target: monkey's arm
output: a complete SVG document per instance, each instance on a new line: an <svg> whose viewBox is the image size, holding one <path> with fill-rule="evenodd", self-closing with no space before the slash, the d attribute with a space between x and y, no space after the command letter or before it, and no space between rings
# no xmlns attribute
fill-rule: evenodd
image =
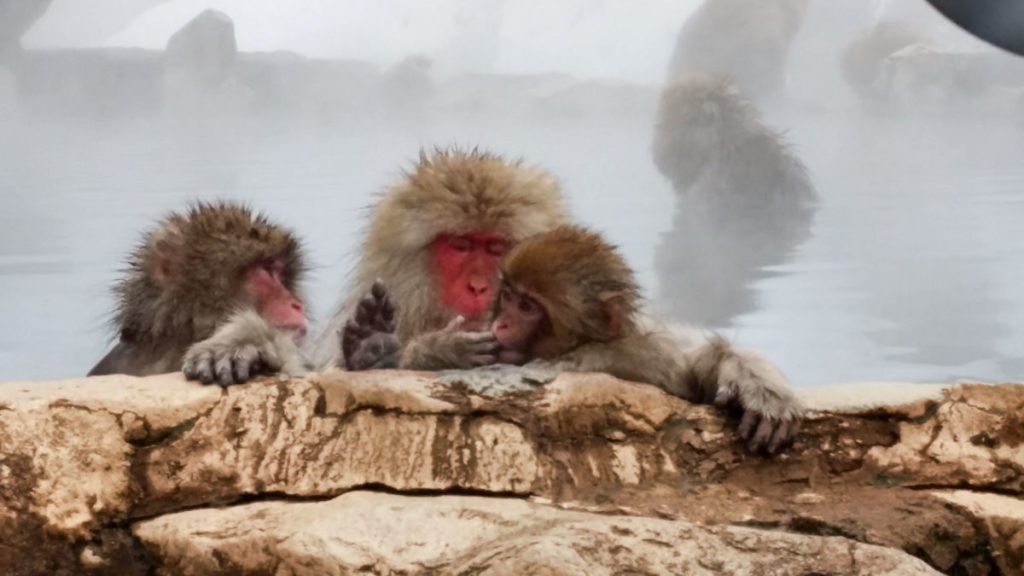
<svg viewBox="0 0 1024 576"><path fill-rule="evenodd" d="M469 332L461 330L464 320L460 315L449 323L444 329L420 335L409 341L401 352L399 366L404 369L433 371L445 369L465 369L497 363L500 346L491 332Z"/></svg>
<svg viewBox="0 0 1024 576"><path fill-rule="evenodd" d="M541 365L560 371L592 371L608 373L623 379L653 384L688 401L735 409L742 412L738 433L747 443L750 450L774 453L791 442L798 430L803 410L781 372L769 360L751 352L734 350L723 337L699 338L689 333L671 333L657 329L651 329L608 343L587 344L555 361L535 361L530 364Z"/></svg>
<svg viewBox="0 0 1024 576"><path fill-rule="evenodd" d="M673 383L678 389L677 394L724 408L733 408L743 412L737 432L748 444L748 448L754 452L763 450L773 454L790 443L798 431L804 410L780 370L770 361L757 353L734 349L729 342L715 333L705 341L684 352L681 357L685 370L683 379Z"/></svg>
<svg viewBox="0 0 1024 576"><path fill-rule="evenodd" d="M199 380L205 384L217 383L224 386L248 381L254 376L267 373L281 373L291 376L302 376L308 371L309 367L298 346L290 335L272 327L254 310L243 310L234 315L217 329L210 338L192 345L185 354L183 368L186 378Z"/></svg>

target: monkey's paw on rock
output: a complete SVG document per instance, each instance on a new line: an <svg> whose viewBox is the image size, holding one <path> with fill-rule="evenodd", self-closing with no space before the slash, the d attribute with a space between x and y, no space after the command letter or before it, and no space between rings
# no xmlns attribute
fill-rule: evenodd
<svg viewBox="0 0 1024 576"><path fill-rule="evenodd" d="M800 391L813 411L792 449L770 460L747 453L720 412L671 397L658 389L595 374L550 374L501 369L469 372L331 372L288 381L272 379L226 389L203 387L174 374L143 378L109 376L49 383L0 384L0 574L307 574L346 573L612 574L625 572L695 574L1024 574L1024 386L883 386L877 398L858 387L851 393Z"/></svg>

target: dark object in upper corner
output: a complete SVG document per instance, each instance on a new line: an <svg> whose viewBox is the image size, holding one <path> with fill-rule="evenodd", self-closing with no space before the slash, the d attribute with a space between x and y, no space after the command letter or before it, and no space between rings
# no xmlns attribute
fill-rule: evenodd
<svg viewBox="0 0 1024 576"><path fill-rule="evenodd" d="M954 23L976 36L994 45L1019 55L1024 55L1024 3L1019 0L926 0L935 8Z"/></svg>

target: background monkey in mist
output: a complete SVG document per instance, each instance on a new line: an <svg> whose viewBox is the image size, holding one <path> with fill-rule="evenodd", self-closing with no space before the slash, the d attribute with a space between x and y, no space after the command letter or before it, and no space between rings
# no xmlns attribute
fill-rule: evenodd
<svg viewBox="0 0 1024 576"><path fill-rule="evenodd" d="M756 309L752 283L768 275L764 268L784 262L790 251L808 237L819 199L802 161L789 150L780 133L764 125L757 107L728 80L718 76L697 74L673 80L664 87L659 100L652 149L655 166L671 181L677 200L671 229L663 237L656 251L656 266L661 287L657 305L674 318L710 327L724 327L736 316Z"/></svg>
<svg viewBox="0 0 1024 576"><path fill-rule="evenodd" d="M729 77L749 96L759 99L777 95L785 87L786 67L790 47L800 28L810 0L705 0L685 22L679 32L668 70L668 80L698 74L718 74Z"/></svg>
<svg viewBox="0 0 1024 576"><path fill-rule="evenodd" d="M360 346L388 346L376 340L358 337L363 329L358 319L376 318L377 301L370 292L375 280L381 279L398 311L392 318L378 321L392 326L405 345L401 350L403 367L429 370L443 365L466 368L495 362L497 345L485 322L496 288L498 263L510 247L520 240L569 221L561 191L554 177L548 171L477 149L448 148L422 152L416 165L382 194L373 207L351 288L341 307L325 329L312 354L314 368L337 366L359 369L375 367L376 353L360 353ZM192 348L218 364L233 356L239 350L261 345L241 326L226 326L218 334ZM347 329L352 347L343 350Z"/></svg>
<svg viewBox="0 0 1024 576"><path fill-rule="evenodd" d="M266 371L301 371L304 365L295 342L305 336L308 325L298 286L304 269L300 245L296 238L288 231L243 206L230 203L197 203L184 213L172 213L149 231L128 261L128 269L116 288L118 302L114 320L120 337L114 348L90 371L89 375L115 374L146 375L180 370L190 346L224 330L243 331L265 345L239 347L233 355L215 359L207 354L192 355L185 365L186 375L210 383L230 384Z"/></svg>
<svg viewBox="0 0 1024 576"><path fill-rule="evenodd" d="M690 401L738 408L742 413L738 433L752 451L775 453L791 442L798 429L803 410L780 371L766 359L753 353L735 350L724 338L674 330L656 324L639 313L640 295L632 270L617 251L598 234L577 227L564 226L525 239L510 250L500 267L500 289L491 307L491 331L499 346L497 362L517 364L529 363L561 371L608 373L622 379L652 384ZM369 298L377 303L375 311L380 317L390 314L386 291L378 284ZM394 335L373 333L378 342ZM382 367L388 367L387 357L380 357Z"/></svg>

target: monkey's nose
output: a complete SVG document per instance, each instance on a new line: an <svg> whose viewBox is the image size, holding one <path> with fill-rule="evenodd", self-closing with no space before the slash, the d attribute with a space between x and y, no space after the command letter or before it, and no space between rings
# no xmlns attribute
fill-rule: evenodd
<svg viewBox="0 0 1024 576"><path fill-rule="evenodd" d="M467 284L467 288L472 295L477 296L482 296L489 292L489 286L486 284L480 284L471 282Z"/></svg>

